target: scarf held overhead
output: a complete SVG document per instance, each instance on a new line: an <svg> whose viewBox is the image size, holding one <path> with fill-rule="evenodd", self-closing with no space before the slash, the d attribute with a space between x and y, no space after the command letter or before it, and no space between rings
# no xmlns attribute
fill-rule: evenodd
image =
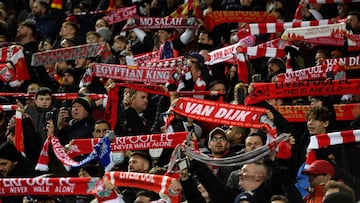
<svg viewBox="0 0 360 203"><path fill-rule="evenodd" d="M93 75L99 77L109 78L118 80L138 82L153 83L164 83L168 82L171 74L177 70L173 69L169 69L148 67L129 67L125 65L116 65L100 63L94 64L94 70Z"/></svg>
<svg viewBox="0 0 360 203"><path fill-rule="evenodd" d="M334 75L340 76L344 77L340 79L346 79L345 70L346 69L342 66L338 66L337 64L321 64L323 65L319 65L312 67L306 68L290 72L278 74L277 77L277 82L294 82L304 80L311 80L326 79L327 77L327 73L331 71L333 71ZM337 79L339 78L334 78Z"/></svg>
<svg viewBox="0 0 360 203"><path fill-rule="evenodd" d="M356 142L360 142L360 130L358 129L356 130L352 130L329 133L321 134L315 136L311 136L310 138L310 142L307 149L307 156L305 168L308 168L311 164L313 162L316 160L316 154L314 150L322 148L329 146L348 143Z"/></svg>
<svg viewBox="0 0 360 203"><path fill-rule="evenodd" d="M0 53L0 62L6 63L10 62L15 69L15 74L11 79L10 77L9 81L13 81L17 80L18 81L22 81L29 80L30 78L27 67L24 55L22 49L21 49L15 45L1 48Z"/></svg>
<svg viewBox="0 0 360 203"><path fill-rule="evenodd" d="M310 108L310 106L306 105L295 105L291 106L287 105L280 105L282 106L277 106L275 107L279 112L282 116L290 122L305 122L306 120L306 113ZM335 104L334 107L336 115L336 120L340 121L341 120L354 120L359 114L360 116L360 103L351 103L349 104Z"/></svg>
<svg viewBox="0 0 360 203"><path fill-rule="evenodd" d="M24 194L29 195L53 195L57 196L68 195L95 195L99 203L121 203L124 201L119 198L115 190L110 190L106 189L102 179L98 178L91 178L65 177L53 178L39 177L33 178L4 178L0 179L0 196L23 196Z"/></svg>
<svg viewBox="0 0 360 203"><path fill-rule="evenodd" d="M173 108L173 111L183 116L189 117L193 119L202 121L207 122L216 123L220 123L224 125L229 125L245 127L250 128L260 128L264 126L263 120L266 116L267 110L263 108L246 106L229 104L193 98L178 98L175 105Z"/></svg>
<svg viewBox="0 0 360 203"><path fill-rule="evenodd" d="M51 50L42 52L38 52L32 55L32 59L31 64L33 66L38 66L69 60L73 60L81 58L86 58L100 56L105 52L108 51L108 45L105 43L97 43L93 44L88 44L70 47Z"/></svg>
<svg viewBox="0 0 360 203"><path fill-rule="evenodd" d="M336 23L338 24L322 25L309 27L291 28L286 29L283 33L281 37L282 39L290 41L302 40L306 39L322 37L328 37L333 36L339 33L344 33L346 30L346 24L344 23Z"/></svg>
<svg viewBox="0 0 360 203"><path fill-rule="evenodd" d="M214 11L206 14L205 19L205 27L210 31L212 31L217 25L225 23L238 22L243 22L247 23L256 22L260 23L261 22L276 22L276 17L267 12L255 11Z"/></svg>
<svg viewBox="0 0 360 203"><path fill-rule="evenodd" d="M111 130L105 137L100 139L100 140L97 144L93 146L91 144L91 150L87 153L91 153L87 157L79 162L74 161L71 157L68 156L63 146L62 146L57 138L53 136L49 136L44 144L43 148L40 155L36 168L37 170L46 171L48 170L48 161L49 163L48 148L49 144L51 143L53 151L56 156L64 165L67 169L72 168L78 168L83 166L95 159L99 159L100 163L105 167L105 171L109 171L113 166L114 164L111 159L111 153L110 142L115 136Z"/></svg>
<svg viewBox="0 0 360 203"><path fill-rule="evenodd" d="M92 187L97 182L99 178L76 178L63 177L59 178L0 178L0 196L23 196L24 194L39 195L89 195Z"/></svg>
<svg viewBox="0 0 360 203"><path fill-rule="evenodd" d="M188 132L175 132L177 133L155 134L143 135L131 136L117 137L110 143L111 151L138 150L145 150L155 148L173 148L182 143L186 138ZM72 144L68 152L68 156L73 157L83 154L87 154L93 151L93 146L98 143L99 139L75 139Z"/></svg>
<svg viewBox="0 0 360 203"><path fill-rule="evenodd" d="M250 35L254 35L270 33L280 33L289 28L308 27L323 25L327 25L332 24L331 20L325 19L327 20L318 20L308 21L290 22L286 22L266 23L253 23L249 24L249 33Z"/></svg>
<svg viewBox="0 0 360 203"><path fill-rule="evenodd" d="M170 198L171 198L172 202L176 202L180 194L176 191L173 191L171 187L172 182L176 180L168 176L164 176L160 175L144 173L126 172L116 172L112 171L108 172L103 176L109 180L116 186L127 187L134 187L153 191L162 194L164 194Z"/></svg>
<svg viewBox="0 0 360 203"><path fill-rule="evenodd" d="M115 23L117 23L126 20L135 16L136 14L136 6L133 6L129 7L121 8L114 10L112 10L106 14L103 18L104 19L111 25Z"/></svg>
<svg viewBox="0 0 360 203"><path fill-rule="evenodd" d="M170 29L189 28L194 28L194 27L197 23L197 19L195 18L176 18L168 17L164 18L154 17L135 17L137 18L132 18L130 21L123 29L131 29L135 27L137 28L144 29Z"/></svg>
<svg viewBox="0 0 360 203"><path fill-rule="evenodd" d="M283 98L288 98L308 96L338 95L349 94L360 94L360 79L351 79L347 80L326 80L304 81L300 81L285 83L253 83L253 92L248 95L245 100L246 105L254 104L268 99Z"/></svg>

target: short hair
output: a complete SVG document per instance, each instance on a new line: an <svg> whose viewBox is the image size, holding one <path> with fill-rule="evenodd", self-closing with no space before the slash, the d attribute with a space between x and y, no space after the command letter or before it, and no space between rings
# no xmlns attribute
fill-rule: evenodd
<svg viewBox="0 0 360 203"><path fill-rule="evenodd" d="M109 121L102 119L100 119L96 121L95 124L96 126L96 124L100 124L104 123L108 125L109 128L111 128L111 125Z"/></svg>
<svg viewBox="0 0 360 203"><path fill-rule="evenodd" d="M162 167L153 167L149 172L149 174L163 175L167 172L166 168Z"/></svg>
<svg viewBox="0 0 360 203"><path fill-rule="evenodd" d="M266 163L260 161L256 161L256 162L249 163L249 164L253 164L257 166L257 167L261 167L263 169L255 169L256 176L258 176L263 175L264 177L264 182L268 181L270 176L268 175L270 175L270 171L269 166L265 164Z"/></svg>
<svg viewBox="0 0 360 203"><path fill-rule="evenodd" d="M281 15L282 19L285 15L285 12L283 8L277 8L273 10L273 12L277 12ZM280 2L284 3L281 1L280 1Z"/></svg>
<svg viewBox="0 0 360 203"><path fill-rule="evenodd" d="M154 201L159 199L160 198L158 194L159 193L153 192L155 191L145 190L140 190L140 191L136 193L136 197L143 196L147 197L151 200L149 201Z"/></svg>
<svg viewBox="0 0 360 203"><path fill-rule="evenodd" d="M80 31L80 26L74 22L70 21L66 21L61 25L70 25L75 31L75 35L77 35Z"/></svg>
<svg viewBox="0 0 360 203"><path fill-rule="evenodd" d="M324 54L326 58L330 58L330 52L328 50L324 49L320 49L315 52L318 53Z"/></svg>
<svg viewBox="0 0 360 203"><path fill-rule="evenodd" d="M43 95L48 95L52 96L52 90L50 88L44 87L40 87L39 90L37 90L35 94L35 98L36 100L39 95L45 96Z"/></svg>
<svg viewBox="0 0 360 203"><path fill-rule="evenodd" d="M115 42L118 41L122 41L126 43L127 43L127 38L125 36L121 35L117 35L115 36L113 41Z"/></svg>
<svg viewBox="0 0 360 203"><path fill-rule="evenodd" d="M267 136L263 131L259 129L260 130L258 130L255 132L250 133L246 138L255 136L259 136L261 139L263 143L263 145L265 145L267 140Z"/></svg>
<svg viewBox="0 0 360 203"><path fill-rule="evenodd" d="M270 201L274 201L279 200L284 202L287 203L289 202L288 198L283 195L273 195L270 200Z"/></svg>
<svg viewBox="0 0 360 203"><path fill-rule="evenodd" d="M355 202L356 199L355 194L352 188L345 184L345 183L333 180L329 180L326 184L324 188L324 190L325 192L330 189L339 189L339 192L344 194L349 197Z"/></svg>
<svg viewBox="0 0 360 203"><path fill-rule="evenodd" d="M323 106L323 107L316 106L311 108L306 112L306 119L309 120L311 118L315 118L313 119L318 120L324 122L331 120L330 119L330 112L328 108Z"/></svg>
<svg viewBox="0 0 360 203"><path fill-rule="evenodd" d="M351 11L348 13L348 17L350 15L356 16L358 19L359 22L360 20L360 12L355 10L356 11Z"/></svg>
<svg viewBox="0 0 360 203"><path fill-rule="evenodd" d="M94 35L99 38L101 37L101 35L95 31L90 31L86 33L86 37L88 37L90 35Z"/></svg>
<svg viewBox="0 0 360 203"><path fill-rule="evenodd" d="M201 30L199 34L207 34L208 38L208 40L213 40L213 38L212 33L206 30L202 30L202 32Z"/></svg>
<svg viewBox="0 0 360 203"><path fill-rule="evenodd" d="M41 7L46 9L47 11L50 10L50 7L47 1L43 0L36 0L35 2L39 4Z"/></svg>
<svg viewBox="0 0 360 203"><path fill-rule="evenodd" d="M216 80L212 81L209 85L209 88L207 88L211 90L216 84L223 84L225 87L226 89L226 85L224 81L220 80Z"/></svg>

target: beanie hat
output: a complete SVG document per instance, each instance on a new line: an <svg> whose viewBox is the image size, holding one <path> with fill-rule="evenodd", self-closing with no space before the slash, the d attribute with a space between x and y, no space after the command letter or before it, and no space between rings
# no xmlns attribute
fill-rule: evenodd
<svg viewBox="0 0 360 203"><path fill-rule="evenodd" d="M191 53L190 53L189 57L197 59L200 64L203 65L205 61L204 62L204 57L198 53L197 52L193 52Z"/></svg>
<svg viewBox="0 0 360 203"><path fill-rule="evenodd" d="M272 63L276 64L276 66L277 64L280 70L279 72L284 73L286 70L286 65L285 61L281 58L275 57L271 58L270 58L267 63L267 64Z"/></svg>
<svg viewBox="0 0 360 203"><path fill-rule="evenodd" d="M63 73L63 76L66 72L67 73L71 74L74 78L75 84L78 84L80 77L80 72L72 68L68 68L70 69L66 69Z"/></svg>
<svg viewBox="0 0 360 203"><path fill-rule="evenodd" d="M110 29L106 27L100 27L102 28L98 28L96 31L106 42L110 42L112 38L112 33Z"/></svg>
<svg viewBox="0 0 360 203"><path fill-rule="evenodd" d="M92 112L92 110L93 104L91 99L90 98L85 96L86 97L79 97L73 100L71 104L72 106L74 103L78 103L82 105L89 114L90 116Z"/></svg>
<svg viewBox="0 0 360 203"><path fill-rule="evenodd" d="M6 142L0 145L0 159L5 159L9 160L13 162L19 161L20 160L22 155L21 154L12 143L8 142Z"/></svg>

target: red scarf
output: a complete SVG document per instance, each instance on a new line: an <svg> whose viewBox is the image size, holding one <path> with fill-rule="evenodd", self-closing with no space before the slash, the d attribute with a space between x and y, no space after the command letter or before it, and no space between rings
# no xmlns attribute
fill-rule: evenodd
<svg viewBox="0 0 360 203"><path fill-rule="evenodd" d="M267 110L263 108L257 107L252 107L222 103L217 102L185 97L187 98L178 98L176 104L173 108L174 112L187 117L205 122L216 123L220 123L226 125L231 125L244 127L249 128L262 128L265 124L261 122L264 114L266 115Z"/></svg>
<svg viewBox="0 0 360 203"><path fill-rule="evenodd" d="M282 116L290 122L305 122L306 120L306 115L305 117L306 112L310 109L310 105L296 105L292 106L286 105L280 105L282 106L277 106L275 107L279 112ZM345 121L354 120L359 114L360 116L360 103L352 103L350 104L335 104L334 107L336 115L336 120L340 121L341 120L347 120Z"/></svg>
<svg viewBox="0 0 360 203"><path fill-rule="evenodd" d="M17 150L23 154L25 154L24 141L23 129L22 122L22 113L20 111L16 111L15 117L16 115L15 131L14 144Z"/></svg>
<svg viewBox="0 0 360 203"><path fill-rule="evenodd" d="M166 176L145 173L123 172L105 172L105 177L112 182L115 186L130 187L134 187L153 191L168 196L171 200L171 202L178 202L179 195L179 191L174 191L170 188L172 183L176 179Z"/></svg>
<svg viewBox="0 0 360 203"><path fill-rule="evenodd" d="M327 80L305 81L299 81L287 83L253 83L253 92L248 95L245 100L245 104L248 105L258 103L258 102L273 98L284 98L303 97L304 95L311 96L333 95L354 94L360 94L360 79L352 79L348 80Z"/></svg>
<svg viewBox="0 0 360 203"><path fill-rule="evenodd" d="M276 22L277 19L274 16L267 12L257 11L212 11L214 12L209 12L205 17L205 27L210 31L212 31L217 25L225 23L236 22L244 22L248 23L257 22Z"/></svg>
<svg viewBox="0 0 360 203"><path fill-rule="evenodd" d="M175 148L177 145L182 143L186 138L187 132L178 132L174 133L155 134L131 136L117 137L111 142L110 146L113 152L115 151L134 150L145 150L155 148ZM99 142L99 139L76 139L72 141L71 149L67 152L70 157L75 157L82 154L88 154L93 151L93 146Z"/></svg>

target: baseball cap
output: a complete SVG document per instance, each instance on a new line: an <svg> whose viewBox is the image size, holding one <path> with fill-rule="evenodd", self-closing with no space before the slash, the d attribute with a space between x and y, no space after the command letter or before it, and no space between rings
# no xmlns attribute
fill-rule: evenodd
<svg viewBox="0 0 360 203"><path fill-rule="evenodd" d="M334 177L335 173L335 170L332 164L325 160L317 160L313 162L308 169L305 169L302 173L302 174L315 175L327 174L331 176L332 177Z"/></svg>
<svg viewBox="0 0 360 203"><path fill-rule="evenodd" d="M209 140L210 140L217 134L219 134L226 138L227 141L227 139L226 132L221 128L219 127L217 127L213 129L209 134Z"/></svg>

